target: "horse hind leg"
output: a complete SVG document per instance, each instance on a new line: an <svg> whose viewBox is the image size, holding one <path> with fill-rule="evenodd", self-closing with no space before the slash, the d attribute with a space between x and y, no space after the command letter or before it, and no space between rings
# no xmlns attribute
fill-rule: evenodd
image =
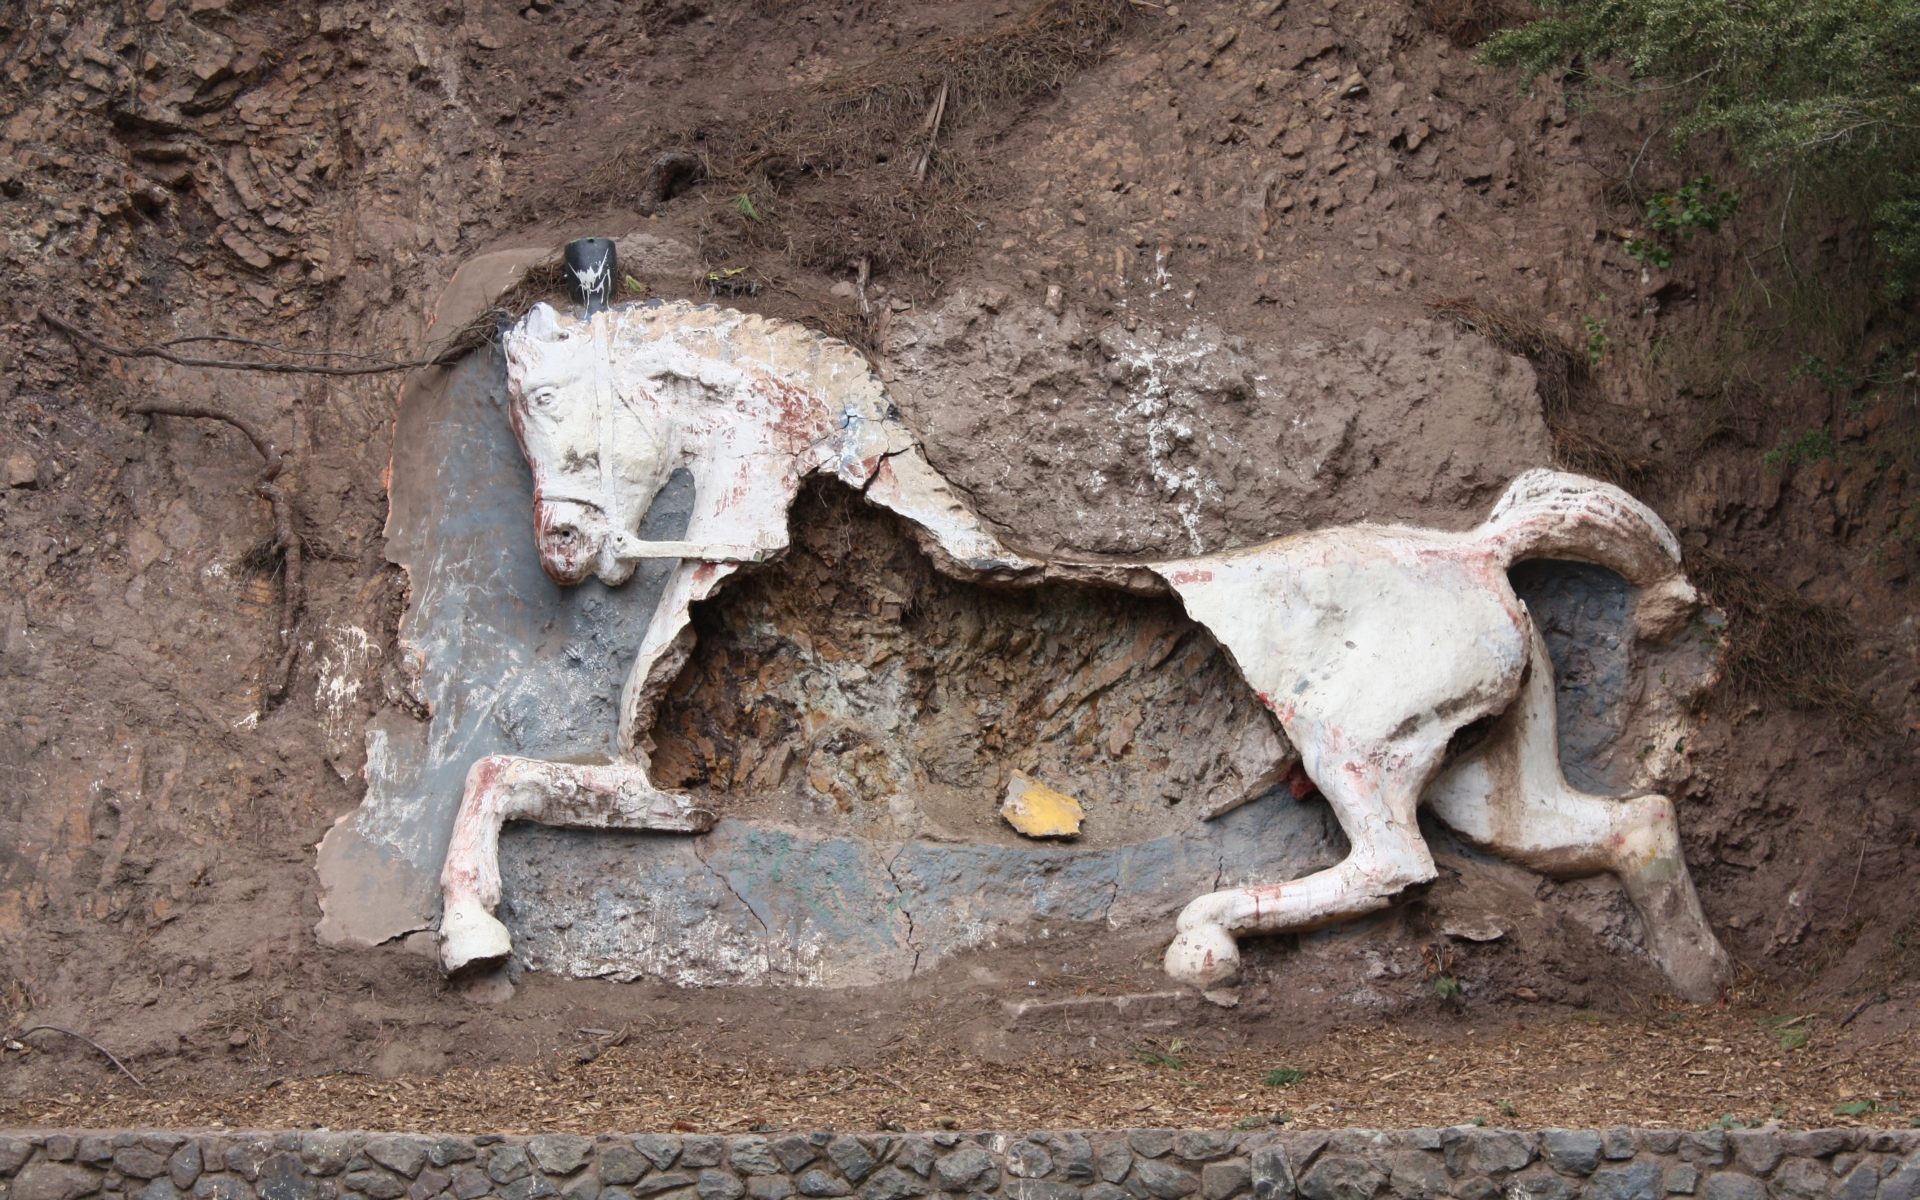
<svg viewBox="0 0 1920 1200"><path fill-rule="evenodd" d="M1204 988L1222 987L1237 978L1241 963L1236 936L1308 930L1384 908L1403 888L1433 879L1436 868L1416 822L1418 792L1445 747L1393 744L1381 747L1355 746L1339 757L1321 759L1309 752L1308 772L1332 806L1352 845L1347 858L1335 866L1292 881L1224 890L1199 897L1183 910L1176 922L1176 936L1165 955L1165 971L1176 980ZM1304 748L1321 740L1290 727L1287 732Z"/></svg>
<svg viewBox="0 0 1920 1200"><path fill-rule="evenodd" d="M624 761L601 765L566 764L492 754L470 767L441 878L443 895L441 959L449 973L473 963L502 959L512 951L511 934L493 914L502 893L497 854L499 833L506 820L523 819L559 826L699 833L711 827L714 814L692 807L684 797L653 788L640 764Z"/></svg>
<svg viewBox="0 0 1920 1200"><path fill-rule="evenodd" d="M1552 877L1573 878L1611 871L1620 879L1647 927L1648 954L1680 995L1697 1003L1715 999L1731 976L1731 961L1709 928L1685 864L1671 801L1657 794L1618 799L1580 792L1567 784L1560 767L1552 664L1538 630L1531 630L1530 670L1520 695L1478 750L1453 766L1427 790L1427 804L1434 814L1468 841Z"/></svg>

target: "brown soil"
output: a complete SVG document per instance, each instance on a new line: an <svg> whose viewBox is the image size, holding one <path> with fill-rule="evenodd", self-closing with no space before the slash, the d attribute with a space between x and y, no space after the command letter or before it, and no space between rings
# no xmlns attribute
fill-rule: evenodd
<svg viewBox="0 0 1920 1200"><path fill-rule="evenodd" d="M160 1096L136 1101L93 1050L53 1032L0 1055L0 1123L243 1122L389 1126L751 1124L1215 1124L1283 1107L1318 1125L1488 1118L1576 1124L1768 1115L1822 1125L1843 1098L1897 1105L1914 1072L1912 981L1920 974L1920 830L1915 811L1920 656L1911 589L1916 549L1912 314L1875 305L1856 222L1801 204L1787 215L1792 270L1780 258L1781 200L1702 149L1673 154L1651 109L1581 110L1550 77L1521 94L1393 0L1152 6L856 3L350 2L316 8L208 0L89 5L30 0L0 16L0 222L5 225L0 609L0 1004L9 1028L61 1024L107 1045ZM1549 412L1562 458L1626 481L1674 524L1733 623L1735 679L1709 706L1680 813L1706 911L1744 969L1733 1011L1657 1013L1615 889L1486 875L1471 860L1376 923L1255 948L1256 979L1240 1009L1176 1008L1161 1026L1016 1020L1001 1000L1161 990L1154 945L1073 942L1054 955L1004 949L885 993L713 993L522 978L511 1002L481 1007L408 952L322 949L309 846L360 798L358 721L407 695L393 637L406 586L381 552L394 378L236 375L80 354L33 318L40 305L122 345L205 332L402 358L416 350L442 283L466 257L509 243L638 227L629 190L661 147L703 152L709 173L647 225L698 247L709 276L646 278L652 290L810 320L887 358L894 328L966 286L1059 301L1087 328L1207 325L1256 345L1340 347L1435 316L1431 298L1522 317L1543 335L1503 345L1571 378ZM289 449L286 483L310 558L292 684L275 697L280 583L253 447L220 423L128 414L141 397L233 405ZM1732 233L1686 247L1672 271L1646 276L1618 250L1645 193L1708 169L1749 192ZM1030 467L1031 499L997 494L985 457L952 467L992 516L1066 545L1077 537L1051 502L1090 467L1071 449ZM1537 925L1485 948L1435 937L1449 893L1545 897ZM1471 1007L1455 1014L1434 997L1421 952L1454 953ZM932 64L963 63L921 181ZM1229 538L1260 536L1246 496L1199 515ZM584 1029L633 1029L590 1066L566 1063ZM1812 1043L1790 1051L1758 1018L1812 1012ZM1789 372L1816 353L1866 381L1834 388ZM324 721L322 678L351 682L345 727ZM1130 544L1182 549L1180 522L1162 519ZM1441 504L1464 512L1497 481L1466 478ZM1315 1072L1282 1094L1257 1084L1276 1065ZM770 129L827 146L766 158ZM865 265L870 313L842 294ZM1141 1047L1182 1059L1180 1070L1141 1062ZM1033 44L1026 58L961 53Z"/></svg>

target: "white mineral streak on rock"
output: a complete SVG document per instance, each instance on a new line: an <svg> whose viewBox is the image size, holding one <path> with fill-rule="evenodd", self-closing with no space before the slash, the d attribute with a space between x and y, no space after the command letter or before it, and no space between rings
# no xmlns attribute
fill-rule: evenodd
<svg viewBox="0 0 1920 1200"><path fill-rule="evenodd" d="M364 677L378 658L378 649L365 629L350 625L334 625L327 630L318 663L314 704L330 758L337 759L351 751L360 739L357 705Z"/></svg>

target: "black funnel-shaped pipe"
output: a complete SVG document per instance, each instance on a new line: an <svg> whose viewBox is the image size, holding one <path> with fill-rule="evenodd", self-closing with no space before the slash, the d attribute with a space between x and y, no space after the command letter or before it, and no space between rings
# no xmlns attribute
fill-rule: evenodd
<svg viewBox="0 0 1920 1200"><path fill-rule="evenodd" d="M566 243L563 256L565 278L571 295L589 317L607 307L614 295L619 277L615 242L606 238L583 238Z"/></svg>

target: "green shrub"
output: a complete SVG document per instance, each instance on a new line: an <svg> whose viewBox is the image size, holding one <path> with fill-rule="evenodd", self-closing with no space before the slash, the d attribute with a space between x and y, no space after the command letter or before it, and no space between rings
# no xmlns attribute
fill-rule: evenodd
<svg viewBox="0 0 1920 1200"><path fill-rule="evenodd" d="M1675 101L1677 140L1718 130L1755 169L1791 173L1796 185L1845 201L1856 196L1867 199L1889 290L1898 295L1920 287L1920 45L1920 0L1545 0L1546 17L1494 35L1482 47L1485 61L1520 69L1529 78L1568 66L1590 75L1602 62L1619 62L1636 83L1660 85Z"/></svg>

